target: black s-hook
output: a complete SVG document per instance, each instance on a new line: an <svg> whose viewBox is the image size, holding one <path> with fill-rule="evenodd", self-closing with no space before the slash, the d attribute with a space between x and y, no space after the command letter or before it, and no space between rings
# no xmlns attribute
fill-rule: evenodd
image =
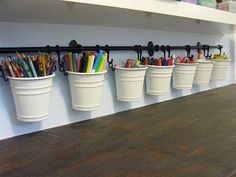
<svg viewBox="0 0 236 177"><path fill-rule="evenodd" d="M109 45L105 45L105 51L107 54L107 59L108 67L112 69L113 72L115 70L113 62L113 59L110 59L110 52Z"/></svg>

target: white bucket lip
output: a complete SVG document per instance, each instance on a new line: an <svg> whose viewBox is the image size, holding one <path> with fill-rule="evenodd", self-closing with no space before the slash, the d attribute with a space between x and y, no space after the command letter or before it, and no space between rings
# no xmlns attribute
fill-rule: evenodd
<svg viewBox="0 0 236 177"><path fill-rule="evenodd" d="M73 72L71 71L65 71L69 74L76 75L98 75L107 73L107 70L104 70L106 71L92 73L91 72L89 73Z"/></svg>
<svg viewBox="0 0 236 177"><path fill-rule="evenodd" d="M196 61L196 63L207 64L212 64L216 62L212 60L204 60L202 61Z"/></svg>
<svg viewBox="0 0 236 177"><path fill-rule="evenodd" d="M189 66L195 66L199 64L196 62L192 63L175 63L175 65Z"/></svg>
<svg viewBox="0 0 236 177"><path fill-rule="evenodd" d="M52 74L47 76L37 77L21 77L23 78L16 77L12 77L8 76L7 78L11 80L18 80L27 81L38 80L42 80L54 77L55 75L55 73Z"/></svg>
<svg viewBox="0 0 236 177"><path fill-rule="evenodd" d="M118 67L114 69L118 70L116 69L121 70L131 71L135 71L146 70L148 67L146 65L143 65L139 68L122 68Z"/></svg>
<svg viewBox="0 0 236 177"><path fill-rule="evenodd" d="M175 67L175 65L163 66L151 65L147 65L148 67L153 68L171 68Z"/></svg>
<svg viewBox="0 0 236 177"><path fill-rule="evenodd" d="M230 59L212 59L216 62L230 62L232 60Z"/></svg>

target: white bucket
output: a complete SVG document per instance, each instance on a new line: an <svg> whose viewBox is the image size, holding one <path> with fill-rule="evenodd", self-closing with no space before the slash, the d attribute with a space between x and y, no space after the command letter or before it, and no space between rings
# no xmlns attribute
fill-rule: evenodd
<svg viewBox="0 0 236 177"><path fill-rule="evenodd" d="M176 63L175 66L173 74L173 88L178 89L192 89L193 82L197 65L197 63L187 64L189 63Z"/></svg>
<svg viewBox="0 0 236 177"><path fill-rule="evenodd" d="M85 73L71 72L67 71L71 95L73 109L83 111L90 111L98 109L101 104L101 101L104 83L104 76L107 71L105 71L97 73Z"/></svg>
<svg viewBox="0 0 236 177"><path fill-rule="evenodd" d="M147 93L151 95L163 95L168 94L169 90L170 82L174 66L157 66L149 65L147 70L146 79L146 85Z"/></svg>
<svg viewBox="0 0 236 177"><path fill-rule="evenodd" d="M212 73L211 80L225 80L226 78L229 66L231 60L230 59L227 59L223 60L213 60L215 61Z"/></svg>
<svg viewBox="0 0 236 177"><path fill-rule="evenodd" d="M214 62L215 61L199 61L197 66L194 80L194 84L197 85L208 85L210 80L213 68Z"/></svg>
<svg viewBox="0 0 236 177"><path fill-rule="evenodd" d="M28 122L32 122L41 121L47 118L49 114L50 110L51 98L52 87L54 74L51 74L53 75L43 77L31 78L17 78L9 77L11 88L12 94L13 96L16 109L17 118L22 121Z"/></svg>
<svg viewBox="0 0 236 177"><path fill-rule="evenodd" d="M143 68L116 68L115 73L116 86L117 98L118 100L127 102L138 101L142 98L143 89L144 79L147 67L145 66L141 67Z"/></svg>

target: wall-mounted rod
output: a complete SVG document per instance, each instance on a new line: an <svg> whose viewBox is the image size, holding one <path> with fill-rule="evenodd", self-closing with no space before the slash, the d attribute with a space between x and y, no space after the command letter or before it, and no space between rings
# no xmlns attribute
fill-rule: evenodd
<svg viewBox="0 0 236 177"><path fill-rule="evenodd" d="M59 47L55 46L37 47L0 47L0 52L1 54L8 53L14 53L18 52L23 53L27 53L44 52L76 52L78 49L81 53L81 51L95 51L98 49L105 50L108 48L105 46L83 46L79 45L78 47L58 46ZM128 50L126 51L132 50L136 50L138 46L142 50L150 50L150 47L148 46L135 45L133 46L109 46L109 50L112 51L122 51ZM186 46L169 46L170 50L185 50L186 48ZM221 49L224 47L220 45L214 46L209 45L209 49ZM201 45L203 46L190 46L190 49L203 49L205 48L203 47L207 45ZM159 51L163 45L155 45L153 49L155 48L155 51Z"/></svg>
<svg viewBox="0 0 236 177"><path fill-rule="evenodd" d="M154 45L152 41L149 41L148 45L146 46L139 45L127 46L111 46L107 45L103 46L95 45L97 46L83 46L79 44L74 40L72 40L69 45L70 46L60 46L58 45L54 46L50 46L48 45L44 47L0 47L0 54L7 54L19 52L20 53L31 53L42 52L46 52L50 53L53 52L57 53L58 57L58 60L59 70L65 73L66 73L63 62L61 59L60 54L62 52L75 52L80 53L84 51L95 51L99 52L99 50L103 50L107 52L108 54L107 60L108 64L108 66L114 70L113 63L113 59L110 59L109 56L110 51L135 51L137 54L137 58L140 59L142 58L142 51L147 51L149 55L149 56L153 56L155 52L162 51L164 55L165 58L166 56L166 50L168 53L168 57L170 57L170 54L171 50L183 50L187 51L187 55L188 57L192 57L194 56L189 54L192 49L202 49L208 53L206 54L209 54L209 50L212 49L219 49L221 55L221 51L223 47L223 46L219 45L213 46L215 45L202 45L199 41L196 46L192 46L188 45L184 46Z"/></svg>

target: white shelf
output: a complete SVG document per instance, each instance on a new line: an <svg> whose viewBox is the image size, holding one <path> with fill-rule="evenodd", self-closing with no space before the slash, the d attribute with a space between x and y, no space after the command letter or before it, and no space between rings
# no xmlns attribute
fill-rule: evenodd
<svg viewBox="0 0 236 177"><path fill-rule="evenodd" d="M0 21L5 22L22 22L39 23L62 24L74 24L100 26L125 27L131 28L163 30L166 31L174 31L209 34L224 34L232 32L232 25L236 25L236 14L231 13L187 3L180 2L172 0L123 0L125 1L117 0L69 0L70 2L57 0L0 0ZM75 1L79 3L74 3L70 1Z"/></svg>
<svg viewBox="0 0 236 177"><path fill-rule="evenodd" d="M201 6L188 3L181 2L173 0L127 0L123 1L119 0L64 0L62 1L72 2L83 3L92 5L96 5L109 7L125 9L139 11L168 15L179 17L183 17L188 18L202 20L206 21L222 23L236 25L236 14L215 9Z"/></svg>

